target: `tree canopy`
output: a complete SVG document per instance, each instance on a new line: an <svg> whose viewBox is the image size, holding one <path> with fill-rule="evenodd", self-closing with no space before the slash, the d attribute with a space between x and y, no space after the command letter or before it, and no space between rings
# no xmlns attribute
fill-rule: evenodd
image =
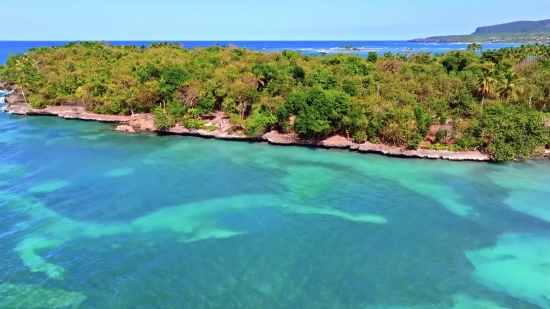
<svg viewBox="0 0 550 309"><path fill-rule="evenodd" d="M500 160L529 156L549 144L549 132L543 121L550 111L550 45L529 45L486 51L478 44L464 51L451 51L445 54L414 53L384 54L369 53L368 57L346 54L311 56L288 50L269 53L251 51L244 48L213 46L206 48L186 49L174 43L154 43L149 46L114 46L98 42L77 42L58 47L33 49L23 54L11 56L0 69L0 80L14 83L23 90L30 104L38 108L50 105L78 105L97 113L110 114L155 113L156 129L165 129L178 123L190 127L201 127L203 117L221 111L231 117L234 131L253 136L271 129L296 132L306 138L322 138L339 133L360 142L367 140L412 148L435 147L456 150L480 149ZM450 119L453 128L445 128L446 136L428 139L432 125L443 125ZM433 144L445 141L445 145Z"/></svg>

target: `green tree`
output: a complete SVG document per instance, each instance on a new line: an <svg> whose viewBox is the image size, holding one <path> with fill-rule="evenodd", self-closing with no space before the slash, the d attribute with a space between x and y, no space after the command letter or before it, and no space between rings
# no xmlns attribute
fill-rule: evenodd
<svg viewBox="0 0 550 309"><path fill-rule="evenodd" d="M481 143L482 149L492 156L495 160L502 161L508 161L518 158L527 158L533 155L536 150L544 147L550 141L550 133L548 127L546 127L539 112L527 111L511 106L492 106L486 110L475 132Z"/></svg>
<svg viewBox="0 0 550 309"><path fill-rule="evenodd" d="M494 94L497 87L497 82L495 78L492 76L494 76L494 72L489 70L488 69L480 80L478 84L478 93L480 94L481 98L481 108L483 108L484 102L486 97L491 95Z"/></svg>
<svg viewBox="0 0 550 309"><path fill-rule="evenodd" d="M372 63L376 63L378 59L378 55L377 52L372 51L368 53L367 60Z"/></svg>
<svg viewBox="0 0 550 309"><path fill-rule="evenodd" d="M517 84L523 79L519 78L516 73L512 71L508 71L504 76L503 81L498 90L501 99L506 100L507 103L511 99L516 101L518 97L523 91L522 86Z"/></svg>
<svg viewBox="0 0 550 309"><path fill-rule="evenodd" d="M472 52L480 51L480 53L483 49L481 44L477 43L472 43L467 46L467 51Z"/></svg>

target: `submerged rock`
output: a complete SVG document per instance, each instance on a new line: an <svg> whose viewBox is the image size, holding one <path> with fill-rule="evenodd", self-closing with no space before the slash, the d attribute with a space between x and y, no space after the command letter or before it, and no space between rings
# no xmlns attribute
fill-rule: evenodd
<svg viewBox="0 0 550 309"><path fill-rule="evenodd" d="M119 132L136 133L136 131L132 126L126 125L119 125L113 130Z"/></svg>

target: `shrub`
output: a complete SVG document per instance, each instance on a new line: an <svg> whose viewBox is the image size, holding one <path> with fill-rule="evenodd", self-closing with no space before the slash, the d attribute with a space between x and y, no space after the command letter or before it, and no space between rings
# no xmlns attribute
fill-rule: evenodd
<svg viewBox="0 0 550 309"><path fill-rule="evenodd" d="M445 130L441 129L436 132L435 137L437 142L441 142L447 135L448 134L447 130Z"/></svg>
<svg viewBox="0 0 550 309"><path fill-rule="evenodd" d="M367 139L367 135L365 131L361 131L354 134L353 139L355 143L364 143Z"/></svg>
<svg viewBox="0 0 550 309"><path fill-rule="evenodd" d="M160 107L156 107L153 111L154 117L154 126L155 130L165 130L173 126L174 124L174 119L169 115L161 108Z"/></svg>
<svg viewBox="0 0 550 309"><path fill-rule="evenodd" d="M245 131L247 136L252 137L264 132L268 127L272 126L277 122L277 118L274 115L267 111L255 110L250 116L246 122L245 127Z"/></svg>
<svg viewBox="0 0 550 309"><path fill-rule="evenodd" d="M292 77L296 80L302 82L305 80L306 75L305 71L302 67L298 66L295 66L291 68Z"/></svg>
<svg viewBox="0 0 550 309"><path fill-rule="evenodd" d="M526 158L532 156L535 150L546 145L550 138L550 134L549 130L544 123L540 113L531 111L522 111L518 108L513 106L491 106L484 112L479 126L475 132L477 136L482 142L482 148L496 160L501 161L509 161L518 158Z"/></svg>
<svg viewBox="0 0 550 309"><path fill-rule="evenodd" d="M454 144L450 146L449 149L449 150L454 151L460 151L464 150L459 146L460 145Z"/></svg>
<svg viewBox="0 0 550 309"><path fill-rule="evenodd" d="M182 124L183 126L188 129L199 129L203 128L204 121L199 119L191 118L184 118Z"/></svg>
<svg viewBox="0 0 550 309"><path fill-rule="evenodd" d="M356 96L358 93L358 88L357 83L352 80L347 79L343 81L342 90L346 93L352 96Z"/></svg>
<svg viewBox="0 0 550 309"><path fill-rule="evenodd" d="M377 52L372 51L368 53L367 60L370 62L374 63L378 60L378 56Z"/></svg>
<svg viewBox="0 0 550 309"><path fill-rule="evenodd" d="M185 111L183 105L176 101L173 101L168 104L168 110L169 114L172 118L177 119L182 116L183 116Z"/></svg>
<svg viewBox="0 0 550 309"><path fill-rule="evenodd" d="M203 128L211 132L214 131L218 130L218 127L214 125L210 125L206 126Z"/></svg>
<svg viewBox="0 0 550 309"><path fill-rule="evenodd" d="M415 136L415 137L407 141L407 148L413 150L418 149L418 147L420 143L422 140L423 139L418 136Z"/></svg>
<svg viewBox="0 0 550 309"><path fill-rule="evenodd" d="M392 109L382 115L381 122L377 134L383 142L398 146L413 145L417 147L420 141L423 139L424 135L419 133L415 115L410 109L403 110L399 109Z"/></svg>
<svg viewBox="0 0 550 309"><path fill-rule="evenodd" d="M304 134L308 137L324 137L341 129L343 123L344 117L348 115L351 108L351 104L349 95L341 92L324 90L319 87L315 87L306 93L302 92L297 92L290 94L284 105L285 109L280 109L278 113L279 120L283 116L284 111L289 114L296 115L294 126L298 133Z"/></svg>
<svg viewBox="0 0 550 309"><path fill-rule="evenodd" d="M215 107L215 100L213 97L207 96L209 97L202 98L197 101L197 108L200 112L202 114L207 114L213 112Z"/></svg>
<svg viewBox="0 0 550 309"><path fill-rule="evenodd" d="M439 119L439 124L441 125L445 125L448 117L447 116L445 112L446 111L440 110L437 115Z"/></svg>
<svg viewBox="0 0 550 309"><path fill-rule="evenodd" d="M457 146L458 147L462 149L473 149L478 144L476 140L473 136L469 135L465 134L467 135L463 135L460 139L458 139L456 144Z"/></svg>

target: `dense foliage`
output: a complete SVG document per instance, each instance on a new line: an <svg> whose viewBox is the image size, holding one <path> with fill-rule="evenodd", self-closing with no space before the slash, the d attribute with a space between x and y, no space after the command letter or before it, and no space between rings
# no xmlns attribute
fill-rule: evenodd
<svg viewBox="0 0 550 309"><path fill-rule="evenodd" d="M38 48L21 55L12 56L0 70L0 80L15 83L33 107L52 105L81 105L91 111L108 114L155 113L155 128L162 130L179 123L187 127L203 128L203 117L221 112L230 117L234 132L255 136L269 129L298 133L305 138L322 138L338 133L358 142L367 140L412 148L431 147L428 137L433 134L432 142L446 142L442 147L457 150L480 149L500 160L529 156L549 144L549 132L544 122L550 109L550 45L533 45L480 52L481 46L474 44L466 51L453 51L440 55L421 53L385 54L381 57L372 52L366 57L347 54L308 56L289 50L273 53L254 52L243 48L213 46L208 48L186 49L179 45L168 43L153 44L149 47L125 46L114 47L105 43L79 42L55 48ZM446 125L437 134L430 132L432 125Z"/></svg>

